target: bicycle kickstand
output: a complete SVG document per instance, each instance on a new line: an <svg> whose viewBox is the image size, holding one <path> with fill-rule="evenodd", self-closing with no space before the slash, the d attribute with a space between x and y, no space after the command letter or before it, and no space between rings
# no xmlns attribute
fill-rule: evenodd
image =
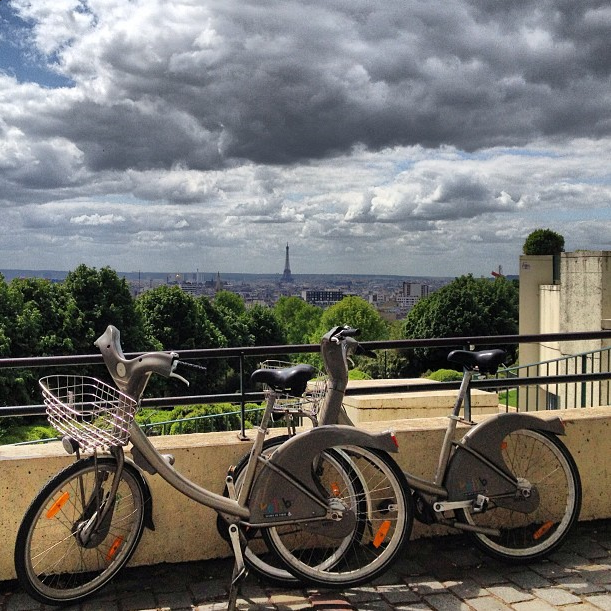
<svg viewBox="0 0 611 611"><path fill-rule="evenodd" d="M235 561L229 593L228 607L228 611L235 611L240 582L247 576L247 570L243 558L242 549L239 532L237 525L231 524L229 527L229 531L230 539L234 554Z"/></svg>

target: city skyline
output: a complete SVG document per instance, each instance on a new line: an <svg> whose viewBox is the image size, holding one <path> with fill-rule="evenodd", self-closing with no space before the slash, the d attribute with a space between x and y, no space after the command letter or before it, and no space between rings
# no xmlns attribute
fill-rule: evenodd
<svg viewBox="0 0 611 611"><path fill-rule="evenodd" d="M182 0L169 4L151 0L125 2L90 0L1 0L0 5L0 207L0 264L3 268L34 269L39 265L71 270L80 264L117 269L222 269L232 273L281 273L286 242L290 242L292 273L422 276L488 275L502 265L505 274L516 274L524 239L536 228L549 228L565 236L567 250L611 248L611 107L610 7L597 1L487 4L471 0L387 3L321 2L273 4Z"/></svg>

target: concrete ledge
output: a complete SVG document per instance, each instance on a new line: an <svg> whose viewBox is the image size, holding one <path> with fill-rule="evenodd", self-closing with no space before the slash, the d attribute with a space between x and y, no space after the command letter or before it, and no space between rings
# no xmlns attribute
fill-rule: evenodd
<svg viewBox="0 0 611 611"><path fill-rule="evenodd" d="M433 391L424 391L379 393L368 395L351 394L344 397L343 404L347 414L354 423L360 425L366 422L395 420L417 418L445 417L452 411L458 390L443 390ZM491 414L499 411L498 393L476 389L471 389L471 404L472 416ZM425 378L407 378L394 380L349 380L348 387L352 390L370 387L381 387L402 384L406 386L415 387L421 384L434 384L435 382Z"/></svg>
<svg viewBox="0 0 611 611"><path fill-rule="evenodd" d="M177 493L160 478L147 476L153 495L153 510L156 532L146 531L131 564L144 565L214 558L229 555L229 549L216 533L216 514ZM36 493L48 479L73 460L65 454L59 442L43 446L0 447L0 536L3 543L0 549L0 580L14 579L13 554L16 532L22 517ZM611 517L611 499L608 492L611 488L611 408L588 408L581 410L539 413L541 419L561 415L565 423L567 436L563 439L578 463L583 485L583 502L581 521ZM209 433L155 438L153 442L163 452L170 452L176 456L176 466L188 477L208 488L221 493L228 465L235 464L251 445L238 440L235 433ZM404 469L422 477L432 477L436 469L437 455L447 423L447 418L427 418L363 424L362 428L373 431L392 429L396 431L400 446L396 459ZM439 527L431 528L416 524L413 537L449 532ZM461 437L468 428L462 424L458 432Z"/></svg>

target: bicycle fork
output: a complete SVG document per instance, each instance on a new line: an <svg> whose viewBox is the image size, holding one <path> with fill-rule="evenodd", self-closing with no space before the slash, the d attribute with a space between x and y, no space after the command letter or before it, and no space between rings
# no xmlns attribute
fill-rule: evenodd
<svg viewBox="0 0 611 611"><path fill-rule="evenodd" d="M89 500L85 499L85 492L81 487L81 494L83 501L83 516L76 527L74 535L80 545L86 548L95 548L106 537L113 514L118 487L120 483L125 462L122 447L111 447L110 451L117 463L116 471L108 494L104 498L103 481L102 475L97 469L97 453L96 456L96 485L92 496Z"/></svg>

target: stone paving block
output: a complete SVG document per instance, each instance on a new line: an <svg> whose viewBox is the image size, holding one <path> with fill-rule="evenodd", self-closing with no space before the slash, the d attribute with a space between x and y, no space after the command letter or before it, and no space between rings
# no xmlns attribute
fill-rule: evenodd
<svg viewBox="0 0 611 611"><path fill-rule="evenodd" d="M351 588L343 592L343 594L348 601L356 607L361 603L373 600L378 600L380 597L375 586L361 586L359 587Z"/></svg>
<svg viewBox="0 0 611 611"><path fill-rule="evenodd" d="M309 598L311 608L318 610L328 610L332 609L336 611L352 610L355 607L342 596L324 595L314 595ZM281 601L274 601L275 604L281 604Z"/></svg>
<svg viewBox="0 0 611 611"><path fill-rule="evenodd" d="M503 586L492 586L487 589L493 595L499 598L504 602L510 604L529 600L533 598L533 595L520 589L513 585L507 585Z"/></svg>
<svg viewBox="0 0 611 611"><path fill-rule="evenodd" d="M189 589L191 592L195 601L199 601L210 600L227 596L228 593L227 588L228 584L226 580L216 579L199 581L189 584Z"/></svg>
<svg viewBox="0 0 611 611"><path fill-rule="evenodd" d="M548 580L533 571L523 571L521 572L508 574L508 578L522 588L527 589L539 587L548 587L552 585Z"/></svg>
<svg viewBox="0 0 611 611"><path fill-rule="evenodd" d="M553 605L558 606L566 605L572 603L580 603L580 598L561 588L552 587L543 589L536 588L531 591L537 597Z"/></svg>
<svg viewBox="0 0 611 611"><path fill-rule="evenodd" d="M506 605L502 602L495 598L490 596L480 597L482 598L471 599L467 601L470 606L477 611L511 611L511 608Z"/></svg>
<svg viewBox="0 0 611 611"><path fill-rule="evenodd" d="M192 605L193 601L192 597L189 592L185 591L180 592L166 592L159 594L156 596L158 604L162 607L168 607L175 611L175 609L190 609Z"/></svg>
<svg viewBox="0 0 611 611"><path fill-rule="evenodd" d="M420 600L420 597L405 584L396 584L376 587L376 593L389 603L394 604L408 602L415 602Z"/></svg>
<svg viewBox="0 0 611 611"><path fill-rule="evenodd" d="M41 605L24 593L16 593L9 597L6 607L6 611L37 611L40 609Z"/></svg>
<svg viewBox="0 0 611 611"><path fill-rule="evenodd" d="M488 568L482 568L475 571L472 571L470 575L476 582L485 587L492 585L499 584L507 582L507 577L501 573L495 571Z"/></svg>
<svg viewBox="0 0 611 611"><path fill-rule="evenodd" d="M583 595L596 593L605 591L605 586L591 583L586 580L581 574L576 573L570 576L557 579L556 582L559 586L566 589L576 595Z"/></svg>
<svg viewBox="0 0 611 611"><path fill-rule="evenodd" d="M472 579L468 578L461 581L455 582L444 582L444 586L454 593L457 596L462 599L474 598L488 595L488 590Z"/></svg>
<svg viewBox="0 0 611 611"><path fill-rule="evenodd" d="M581 603L568 605L562 607L562 611L600 611L600 608L595 607L588 603L580 602Z"/></svg>
<svg viewBox="0 0 611 611"><path fill-rule="evenodd" d="M593 564L579 567L579 573L589 582L602 585L607 584L611 584L611 571L608 566L599 564Z"/></svg>
<svg viewBox="0 0 611 611"><path fill-rule="evenodd" d="M604 594L600 595L589 596L585 598L585 601L591 604L598 609L602 609L604 611L611 611L611 594Z"/></svg>
<svg viewBox="0 0 611 611"><path fill-rule="evenodd" d="M227 611L227 602L213 602L199 605L192 607L193 611ZM249 608L245 605L240 609L245 610Z"/></svg>
<svg viewBox="0 0 611 611"><path fill-rule="evenodd" d="M554 562L543 562L539 563L535 563L527 567L529 569L548 579L556 579L576 573L576 569L560 565Z"/></svg>
<svg viewBox="0 0 611 611"><path fill-rule="evenodd" d="M412 590L421 595L444 592L445 588L443 584L431 576L426 575L422 576L408 578L407 583Z"/></svg>
<svg viewBox="0 0 611 611"><path fill-rule="evenodd" d="M393 611L396 609L384 600L378 599L379 600L374 600L363 603L358 607L358 611Z"/></svg>
<svg viewBox="0 0 611 611"><path fill-rule="evenodd" d="M142 591L140 592L135 592L124 595L120 597L121 606L127 611L146 609L155 609L157 605L154 597L151 591Z"/></svg>
<svg viewBox="0 0 611 611"><path fill-rule="evenodd" d="M425 603L420 602L411 603L401 604L394 607L394 611L420 611L424 610L426 611L430 611L430 606Z"/></svg>
<svg viewBox="0 0 611 611"><path fill-rule="evenodd" d="M530 601L516 603L511 607L516 611L555 611L556 608L552 606L546 602L538 599L534 599Z"/></svg>
<svg viewBox="0 0 611 611"><path fill-rule="evenodd" d="M451 593L444 594L438 594L425 597L426 602L436 611L469 611L469 606Z"/></svg>

